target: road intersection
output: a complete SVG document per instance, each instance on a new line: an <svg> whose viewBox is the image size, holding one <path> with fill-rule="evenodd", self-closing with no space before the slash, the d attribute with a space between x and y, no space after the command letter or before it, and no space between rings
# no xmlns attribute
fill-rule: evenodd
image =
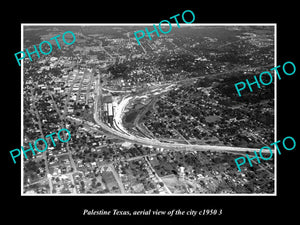
<svg viewBox="0 0 300 225"><path fill-rule="evenodd" d="M187 144L177 143L170 143L162 142L156 139L141 137L132 134L127 131L122 124L123 113L130 100L136 96L130 96L126 95L119 103L115 108L116 112L114 118L115 124L117 124L117 128L109 126L99 119L99 111L100 107L99 105L100 101L99 90L100 86L99 88L98 84L95 91L96 95L94 107L94 119L101 129L122 139L133 142L143 145L147 145L159 148L164 148L176 150L195 151L210 151L229 152L233 152L246 153L255 151L259 153L260 149L228 146L204 145ZM270 150L262 149L261 153L269 153ZM164 88L162 91L164 92L169 90L172 88ZM159 93L159 87L152 92Z"/></svg>

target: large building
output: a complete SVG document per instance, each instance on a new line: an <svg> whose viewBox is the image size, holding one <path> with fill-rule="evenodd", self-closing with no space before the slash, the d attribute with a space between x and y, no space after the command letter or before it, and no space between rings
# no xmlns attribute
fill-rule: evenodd
<svg viewBox="0 0 300 225"><path fill-rule="evenodd" d="M113 124L114 110L112 95L110 93L108 94L102 95L103 111L103 117L104 121L110 123L111 125Z"/></svg>

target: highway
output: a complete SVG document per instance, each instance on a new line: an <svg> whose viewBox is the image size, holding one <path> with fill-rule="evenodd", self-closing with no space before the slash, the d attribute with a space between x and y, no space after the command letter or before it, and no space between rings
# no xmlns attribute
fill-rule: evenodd
<svg viewBox="0 0 300 225"><path fill-rule="evenodd" d="M238 152L243 153L256 151L257 153L261 149L227 146L203 145L188 144L176 143L167 143L154 139L136 136L130 133L123 127L122 123L122 119L123 113L130 99L135 97L134 96L123 98L116 108L116 111L114 119L116 124L118 128L113 128L109 126L103 122L99 119L99 105L98 107L99 101L99 87L97 84L96 91L96 97L94 107L94 119L101 129L108 133L125 140L133 142L138 144L151 146L159 148L163 148L175 150L198 151L203 151L234 152ZM269 154L269 150L263 149L261 153L265 153ZM164 92L168 90L168 88L164 88L162 91Z"/></svg>

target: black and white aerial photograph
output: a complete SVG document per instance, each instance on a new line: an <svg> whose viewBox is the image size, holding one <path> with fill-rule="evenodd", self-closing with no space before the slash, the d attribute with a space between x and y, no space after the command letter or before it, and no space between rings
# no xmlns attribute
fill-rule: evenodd
<svg viewBox="0 0 300 225"><path fill-rule="evenodd" d="M276 97L275 82L267 86L252 85L252 93L247 86L238 96L235 84L247 80L254 82L254 77L275 67L276 47L276 24L182 24L179 29L174 22L171 32L157 36L156 32L151 32L151 41L147 34L137 42L134 33L147 27L149 31L154 29L153 24L71 24L25 24L21 25L23 51L27 50L32 54L22 59L22 113L22 146L26 149L30 149L30 142L35 151L26 152L27 158L16 159L21 161L21 195L76 196L103 195L166 196L263 195L276 195L276 163L274 158L267 160L247 159L254 158L259 149L275 141ZM240 157L247 160L239 168L235 160ZM57 133L61 128L69 131L70 140L63 142L67 137L66 132ZM38 47L39 55L35 52L34 46ZM35 148L48 150L39 152ZM62 40L63 33L68 32Z"/></svg>

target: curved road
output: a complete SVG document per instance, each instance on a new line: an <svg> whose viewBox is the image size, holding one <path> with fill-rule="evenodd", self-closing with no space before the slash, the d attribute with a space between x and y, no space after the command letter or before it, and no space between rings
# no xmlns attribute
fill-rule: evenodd
<svg viewBox="0 0 300 225"><path fill-rule="evenodd" d="M109 133L126 140L131 141L143 145L148 145L159 148L164 148L176 150L199 151L223 151L244 152L248 151L250 152L254 151L259 152L260 149L238 147L226 146L201 145L188 144L174 143L167 143L161 142L155 139L146 138L140 137L135 136L126 131L124 127L118 122L122 121L121 116L122 112L118 114L118 118L115 118L119 126L118 127L123 129L123 131L114 129L101 121L98 116L99 114L99 109L98 105L99 101L99 85L96 88L96 93L97 93L95 102L94 107L94 119L99 126L104 130ZM127 97L124 104L123 99L119 106L121 105L120 112L124 111L129 101ZM262 153L269 153L269 150L262 149Z"/></svg>

